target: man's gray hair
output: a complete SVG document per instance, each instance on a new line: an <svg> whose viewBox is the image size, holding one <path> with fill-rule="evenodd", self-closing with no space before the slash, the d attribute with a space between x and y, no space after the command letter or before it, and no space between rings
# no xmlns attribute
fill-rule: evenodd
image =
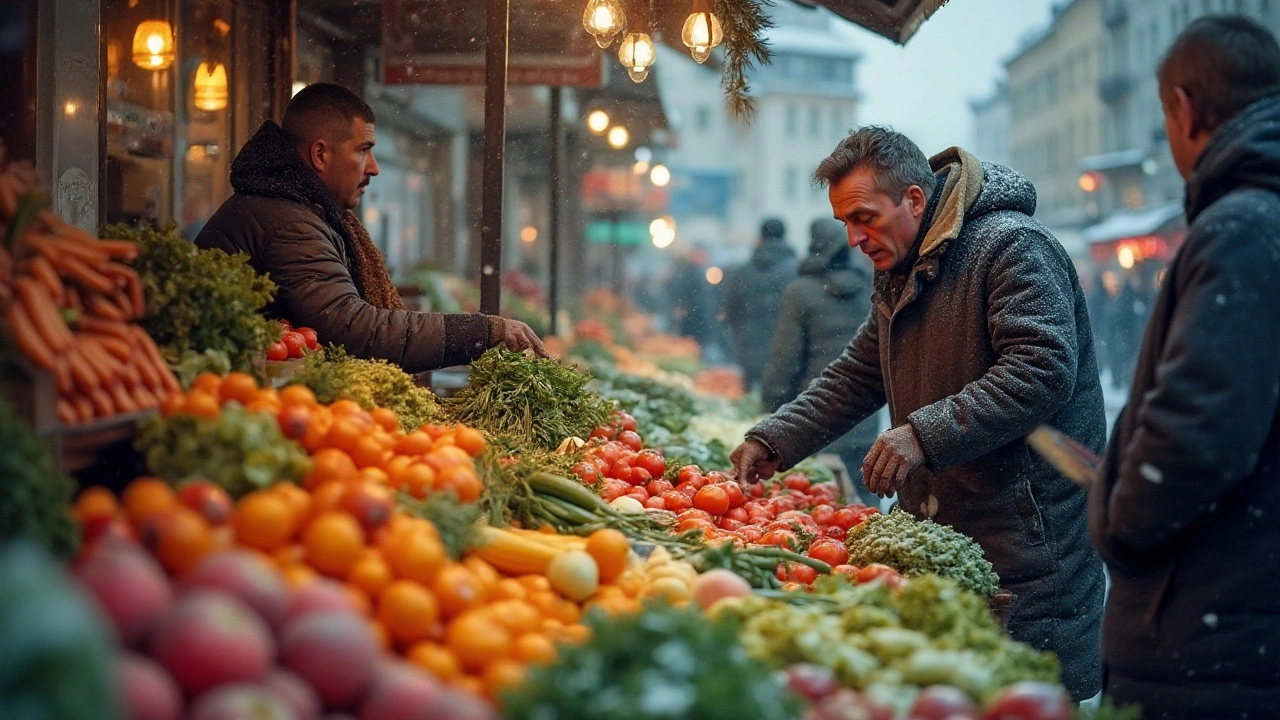
<svg viewBox="0 0 1280 720"><path fill-rule="evenodd" d="M826 188L838 183L859 167L868 167L874 172L879 188L893 199L895 203L900 203L907 189L913 185L921 187L926 196L930 196L936 185L936 180L927 158L916 144L904 135L889 127L870 125L853 131L839 143L833 152L819 164L812 177L813 185Z"/></svg>

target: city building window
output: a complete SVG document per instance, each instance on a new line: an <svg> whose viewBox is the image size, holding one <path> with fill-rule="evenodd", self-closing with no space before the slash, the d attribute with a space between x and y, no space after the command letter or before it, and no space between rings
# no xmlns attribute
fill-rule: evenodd
<svg viewBox="0 0 1280 720"><path fill-rule="evenodd" d="M789 167L785 169L784 178L784 191L785 195L788 200L795 200L797 195L798 177L797 170L793 167Z"/></svg>
<svg viewBox="0 0 1280 720"><path fill-rule="evenodd" d="M840 108L832 108L830 112L831 130L832 136L836 138L840 138L844 136L848 128L845 127L844 114Z"/></svg>
<svg viewBox="0 0 1280 720"><path fill-rule="evenodd" d="M814 139L820 138L821 133L821 112L819 107L814 106L809 109L809 138Z"/></svg>
<svg viewBox="0 0 1280 720"><path fill-rule="evenodd" d="M798 109L793 105L786 107L786 126L785 130L787 138L795 138L798 132Z"/></svg>

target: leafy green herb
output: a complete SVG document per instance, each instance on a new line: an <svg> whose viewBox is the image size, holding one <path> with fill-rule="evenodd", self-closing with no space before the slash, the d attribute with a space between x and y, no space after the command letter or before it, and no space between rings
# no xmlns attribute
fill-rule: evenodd
<svg viewBox="0 0 1280 720"><path fill-rule="evenodd" d="M418 500L404 493L399 494L397 499L400 507L410 514L430 521L437 529L449 557L456 561L461 559L466 552L474 546L476 540L475 525L481 514L480 508L475 504L466 504L459 502L456 495L451 492L432 493L424 500Z"/></svg>
<svg viewBox="0 0 1280 720"><path fill-rule="evenodd" d="M227 354L234 369L258 374L256 362L265 352L268 345L280 337L279 326L262 317L262 309L274 298L276 287L267 277L256 273L245 254L230 255L218 249L202 250L179 235L175 224L171 223L163 230L150 227L140 230L124 224L107 225L102 228L101 235L134 241L139 245L140 254L134 265L142 280L147 306L140 325L155 339L169 363L177 363L187 351L217 350Z"/></svg>
<svg viewBox="0 0 1280 720"><path fill-rule="evenodd" d="M70 559L78 548L79 530L68 513L76 485L70 478L56 471L53 460L47 448L18 415L6 397L0 396L0 479L0 539L29 538L63 559Z"/></svg>
<svg viewBox="0 0 1280 720"><path fill-rule="evenodd" d="M593 613L587 621L592 638L581 645L562 646L557 662L534 669L525 683L504 695L502 717L506 720L539 720L543 718L573 718L577 720L669 720L673 718L697 718L701 720L784 720L798 716L798 704L767 665L748 656L738 639L738 623L728 617L710 621L698 611L655 605L636 615L614 619Z"/></svg>
<svg viewBox="0 0 1280 720"><path fill-rule="evenodd" d="M984 555L982 548L973 540L949 527L929 520L918 521L899 507L895 507L888 515L875 515L850 532L846 542L850 551L849 563L861 567L874 563L887 565L908 576L935 574L953 579L970 591L989 597L997 592L999 579Z"/></svg>
<svg viewBox="0 0 1280 720"><path fill-rule="evenodd" d="M592 430L606 423L612 411L611 403L587 387L590 377L550 359L530 357L502 348L493 348L471 364L470 385L444 401L444 407L453 420L478 428L494 436L508 436L531 450L548 452L553 450L567 437L587 437Z"/></svg>
<svg viewBox="0 0 1280 720"><path fill-rule="evenodd" d="M196 377L205 372L209 372L222 376L226 375L231 372L231 360L225 351L209 349L202 352L187 350L183 351L178 361L170 366L179 381L184 388L189 388Z"/></svg>
<svg viewBox="0 0 1280 720"><path fill-rule="evenodd" d="M291 384L301 384L310 388L320 402L327 404L339 399L352 400L368 411L380 406L392 410L399 420L401 430L408 432L441 418L439 405L434 394L428 389L419 387L411 376L395 365L382 360L365 360L349 356L342 347L331 345L326 349L306 353L303 369L291 379Z"/></svg>

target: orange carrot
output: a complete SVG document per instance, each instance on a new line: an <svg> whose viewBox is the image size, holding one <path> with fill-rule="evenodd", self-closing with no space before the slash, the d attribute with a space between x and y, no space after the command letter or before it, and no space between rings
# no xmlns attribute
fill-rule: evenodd
<svg viewBox="0 0 1280 720"><path fill-rule="evenodd" d="M42 255L34 255L27 261L30 275L42 284L50 292L56 305L63 308L66 304L66 289L52 264Z"/></svg>
<svg viewBox="0 0 1280 720"><path fill-rule="evenodd" d="M128 293L129 300L132 308L131 317L142 317L145 310L142 286L139 276L133 269L118 263L109 263L104 270L108 276L124 281L124 286Z"/></svg>
<svg viewBox="0 0 1280 720"><path fill-rule="evenodd" d="M69 370L75 386L83 393L88 394L100 386L101 380L93 367L77 346L73 345L66 355Z"/></svg>
<svg viewBox="0 0 1280 720"><path fill-rule="evenodd" d="M141 409L151 409L159 406L160 402L156 395L146 388L147 387L140 386L133 388L133 396L137 405Z"/></svg>
<svg viewBox="0 0 1280 720"><path fill-rule="evenodd" d="M137 244L131 241L102 239L96 243L96 247L105 251L112 259L122 260L126 262L131 262L139 256L140 250Z"/></svg>
<svg viewBox="0 0 1280 720"><path fill-rule="evenodd" d="M115 289L114 282L82 259L70 254L57 254L53 255L45 254L55 267L73 281L88 289L103 293L108 293Z"/></svg>
<svg viewBox="0 0 1280 720"><path fill-rule="evenodd" d="M107 320L86 314L81 316L77 322L78 329L117 338L132 346L138 342L137 337L128 323Z"/></svg>
<svg viewBox="0 0 1280 720"><path fill-rule="evenodd" d="M118 322L125 322L125 317L118 306L102 294L93 293L84 297L86 313L101 319Z"/></svg>
<svg viewBox="0 0 1280 720"><path fill-rule="evenodd" d="M9 331L18 347L24 355L42 368L51 370L54 366L57 355L48 345L45 339L37 330L28 309L20 298L15 298L6 313Z"/></svg>
<svg viewBox="0 0 1280 720"><path fill-rule="evenodd" d="M66 354L55 358L55 363L52 369L60 393L65 394L71 394L74 390L74 383L70 371Z"/></svg>
<svg viewBox="0 0 1280 720"><path fill-rule="evenodd" d="M71 342L70 331L44 286L29 276L18 276L14 282L14 288L26 306L37 331L44 337L49 348L56 353L63 353Z"/></svg>
<svg viewBox="0 0 1280 720"><path fill-rule="evenodd" d="M74 406L68 399L61 397L57 399L55 407L60 421L65 424L74 424L78 422L78 416Z"/></svg>
<svg viewBox="0 0 1280 720"><path fill-rule="evenodd" d="M92 403L86 395L76 393L68 396L70 401L74 407L80 423L90 422L94 417L94 408Z"/></svg>
<svg viewBox="0 0 1280 720"><path fill-rule="evenodd" d="M134 351L132 344L114 335L110 335L82 330L75 334L79 337L87 337L93 340L117 360L123 363L128 363Z"/></svg>
<svg viewBox="0 0 1280 720"><path fill-rule="evenodd" d="M110 417L117 412L111 397L107 392L100 388L96 388L88 393L89 398L92 403L95 417L100 418L105 418Z"/></svg>
<svg viewBox="0 0 1280 720"><path fill-rule="evenodd" d="M117 412L122 413L132 413L138 411L138 407L132 396L124 386L124 385L116 382L111 388L109 392Z"/></svg>
<svg viewBox="0 0 1280 720"><path fill-rule="evenodd" d="M80 352L92 365L104 385L109 384L120 378L123 372L123 365L113 357L100 345L92 338L84 335L76 337L76 343Z"/></svg>
<svg viewBox="0 0 1280 720"><path fill-rule="evenodd" d="M150 360L155 371L159 375L163 390L170 392L180 392L182 388L167 363L161 355L157 346L150 336L141 328L137 326L133 326L141 347Z"/></svg>

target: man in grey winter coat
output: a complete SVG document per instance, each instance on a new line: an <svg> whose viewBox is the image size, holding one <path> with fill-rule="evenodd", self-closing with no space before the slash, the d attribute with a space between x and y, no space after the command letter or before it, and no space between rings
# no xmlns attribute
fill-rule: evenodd
<svg viewBox="0 0 1280 720"><path fill-rule="evenodd" d="M771 350L762 385L762 402L771 413L794 398L833 361L837 359L866 320L871 310L871 275L858 264L845 240L843 225L831 219L819 219L811 224L809 254L799 265L799 276L786 287L781 302ZM872 416L828 446L824 451L838 454L850 472L858 471L876 439L877 423ZM878 499L860 483L856 485L863 503L878 507Z"/></svg>
<svg viewBox="0 0 1280 720"><path fill-rule="evenodd" d="M771 336L775 326L782 294L787 284L796 277L797 269L796 253L785 242L785 228L781 220L769 219L762 224L760 241L749 262L731 271L726 281L723 316L732 333L734 359L743 371L745 387L750 390L760 382L769 356L769 343L764 339Z"/></svg>
<svg viewBox="0 0 1280 720"><path fill-rule="evenodd" d="M1244 17L1206 16L1190 24L1171 46L1158 72L1167 137L1176 166L1187 181L1185 206L1189 230L1151 312L1127 406L1116 423L1100 478L1090 494L1089 520L1093 539L1110 571L1111 585L1105 612L1102 649L1106 691L1120 702L1141 704L1143 720L1273 718L1280 716L1280 376L1280 45L1268 30Z"/></svg>
<svg viewBox="0 0 1280 720"><path fill-rule="evenodd" d="M1089 544L1085 516L1086 494L1032 453L1023 438L1040 423L1050 423L1100 451L1105 431L1103 401L1084 295L1070 258L1048 230L1033 219L1036 191L1022 175L953 147L929 161L909 139L887 128L867 127L850 134L819 167L814 179L827 185L835 217L845 223L850 244L868 254L876 269L873 311L848 348L796 399L753 428L732 456L738 478L750 482L790 467L888 403L893 427L881 435L863 465L864 481L877 495L896 493L903 509L919 518L931 518L977 540L1013 598L1008 625L1012 637L1058 654L1064 684L1076 699L1090 698L1100 690L1099 631L1104 584L1101 562Z"/></svg>

